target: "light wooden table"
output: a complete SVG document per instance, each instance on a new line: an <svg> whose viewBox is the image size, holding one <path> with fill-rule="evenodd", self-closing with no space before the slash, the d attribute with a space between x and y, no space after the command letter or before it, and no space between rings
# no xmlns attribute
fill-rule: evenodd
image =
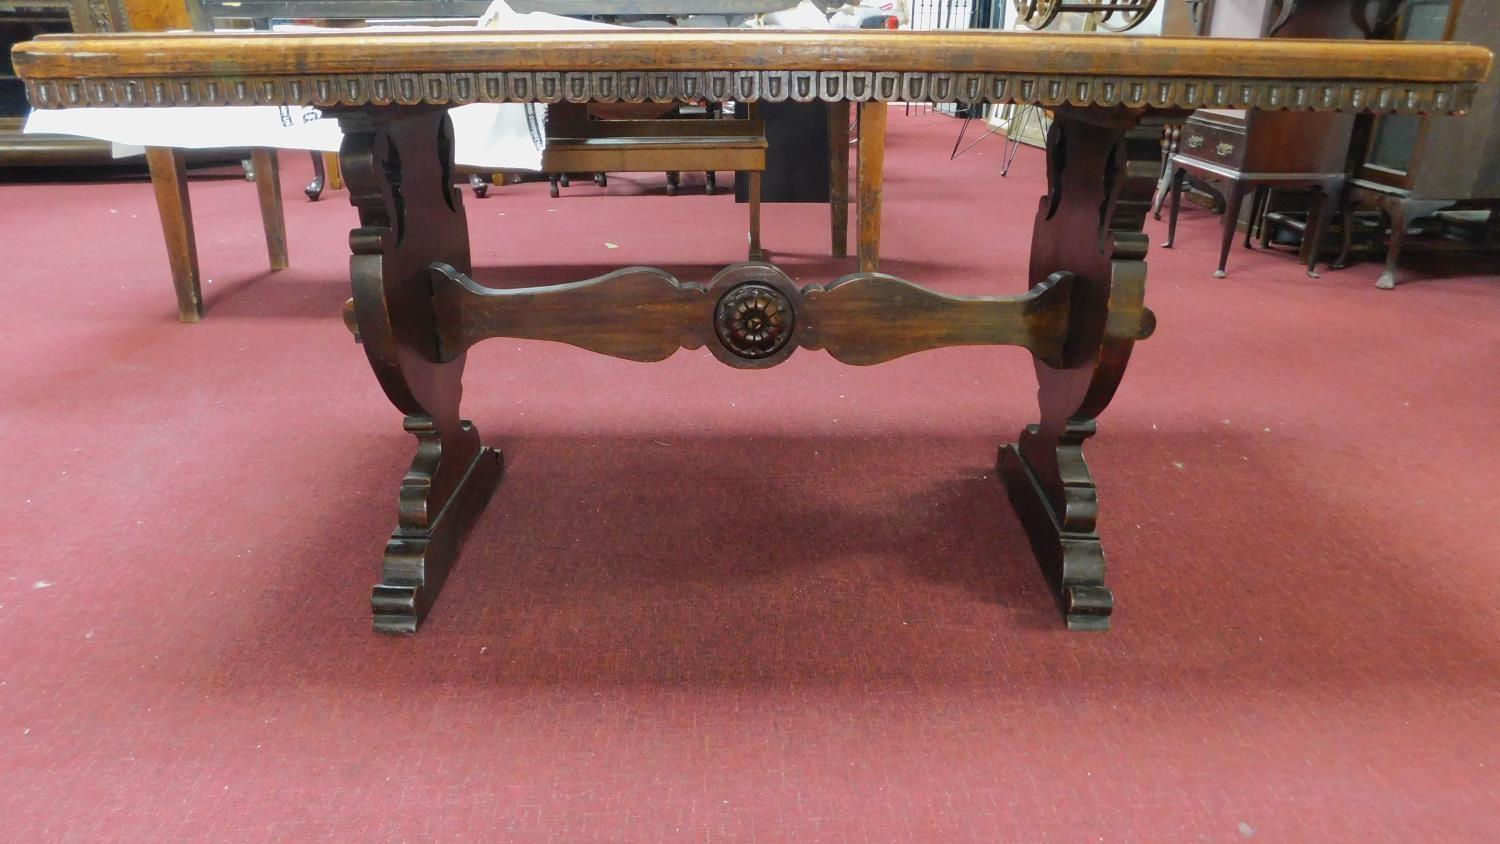
<svg viewBox="0 0 1500 844"><path fill-rule="evenodd" d="M1122 379L1133 345L1151 334L1156 319L1144 304L1147 243L1143 228L1159 168L1161 126L1200 107L1461 113L1491 66L1488 50L1453 44L1103 37L984 32L944 33L629 30L618 32L50 36L16 48L15 63L35 107L263 104L314 105L337 112L345 135L340 161L361 224L350 233L353 321L374 374L420 446L399 490L398 518L372 598L376 628L413 633L435 598L468 530L500 480L501 458L459 414L465 350L492 337L548 339L631 360L654 361L702 345L731 367L772 367L801 347L824 350L842 362L867 366L931 348L968 344L1022 346L1033 353L1041 418L1000 451L999 467L1038 560L1071 628L1105 629L1114 603L1105 582L1096 486L1081 449ZM1048 142L1049 188L1035 216L1028 288L1014 295L948 296L888 275L864 271L802 288L769 262L732 263L704 283L681 281L660 270L634 267L573 284L499 290L473 282L461 191L454 189L450 105L479 101L638 101L650 99L814 100L857 103L867 130L882 125L888 101L1032 103L1055 111ZM861 202L861 239L878 231L880 192ZM879 173L879 152L862 148L861 173Z"/></svg>

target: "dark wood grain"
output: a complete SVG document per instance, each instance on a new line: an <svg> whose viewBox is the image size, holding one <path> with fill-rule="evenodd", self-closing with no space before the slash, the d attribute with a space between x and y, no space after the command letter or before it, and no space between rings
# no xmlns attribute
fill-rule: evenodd
<svg viewBox="0 0 1500 844"><path fill-rule="evenodd" d="M847 276L824 288L815 287L805 290L805 329L800 341L802 347L826 349L833 358L850 365L873 365L925 350L962 345L1018 345L1045 359L1059 361L1068 332L1071 277L1063 272L1045 279L1021 296L953 296L932 291L890 275L864 273Z"/></svg>
<svg viewBox="0 0 1500 844"><path fill-rule="evenodd" d="M452 360L481 340L496 337L549 340L566 343L598 353L641 362L663 361L681 348L700 348L709 322L704 286L683 283L664 271L645 267L625 268L598 278L568 284L516 289L485 288L447 264L438 263L431 268L433 297L441 359Z"/></svg>
<svg viewBox="0 0 1500 844"><path fill-rule="evenodd" d="M509 289L486 288L450 266L438 262L430 269L440 360L455 360L479 341L501 337L562 342L597 353L645 363L666 359L679 349L707 346L725 363L741 368L762 368L781 362L796 348L823 349L840 362L868 366L926 350L959 345L1016 345L1059 364L1069 332L1070 275L1056 273L1020 296L953 296L935 292L894 276L868 273L850 274L826 286L797 287L785 273L770 264L750 263L728 266L705 285L683 282L662 270L644 267L626 268L595 279L552 286ZM1149 314L1136 313L1136 336L1150 334ZM743 301L734 298L747 287L761 292Z"/></svg>
<svg viewBox="0 0 1500 844"><path fill-rule="evenodd" d="M372 595L376 630L413 633L431 605L455 559L461 539L492 493L501 471L500 452L483 446L473 425L459 416L464 355L439 362L428 273L434 260L467 270L469 266L468 234L459 191L453 188L453 144L451 123L443 110L371 109L339 114L344 137L340 158L351 202L359 212L360 226L350 233L354 315L362 347L387 397L406 417L405 428L418 438L417 453L399 488L397 525L387 545L382 576Z"/></svg>
<svg viewBox="0 0 1500 844"><path fill-rule="evenodd" d="M1120 111L1063 110L1057 114L1048 138L1048 194L1041 201L1033 232L1030 274L1033 284L1059 271L1074 275L1070 328L1061 365L1035 360L1041 421L1026 428L1016 445L1002 447L998 467L1044 572L1072 629L1107 630L1114 600L1104 580L1104 554L1097 529L1098 499L1093 477L1083 457L1082 443L1096 432L1095 418L1107 407L1124 374L1135 341L1149 335L1154 319L1144 305L1147 239L1142 231L1159 163L1160 124Z"/></svg>

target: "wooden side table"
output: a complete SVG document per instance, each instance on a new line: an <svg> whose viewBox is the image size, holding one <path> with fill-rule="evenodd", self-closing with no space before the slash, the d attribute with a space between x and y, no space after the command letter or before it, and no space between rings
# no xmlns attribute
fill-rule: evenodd
<svg viewBox="0 0 1500 844"><path fill-rule="evenodd" d="M1332 166L1333 159L1324 155L1324 168L1310 170L1298 169L1308 145L1288 142L1275 132L1256 132L1243 111L1208 109L1198 111L1184 124L1178 152L1170 157L1166 179L1171 201L1168 236L1162 248L1174 246L1183 185L1187 176L1222 187L1225 203L1221 252L1214 278L1225 278L1228 257L1245 197L1253 196L1251 219L1244 240L1244 248L1252 248L1251 228L1264 209L1271 189L1313 189L1316 195L1301 255L1307 264L1309 277L1318 278L1319 241L1326 231L1346 177L1342 171Z"/></svg>

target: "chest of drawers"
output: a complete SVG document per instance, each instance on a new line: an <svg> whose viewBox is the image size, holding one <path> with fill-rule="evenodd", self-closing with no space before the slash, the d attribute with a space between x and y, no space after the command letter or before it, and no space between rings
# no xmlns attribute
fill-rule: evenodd
<svg viewBox="0 0 1500 844"><path fill-rule="evenodd" d="M1199 109L1185 122L1180 150L1183 154L1238 170L1243 169L1247 144L1245 112L1236 110Z"/></svg>

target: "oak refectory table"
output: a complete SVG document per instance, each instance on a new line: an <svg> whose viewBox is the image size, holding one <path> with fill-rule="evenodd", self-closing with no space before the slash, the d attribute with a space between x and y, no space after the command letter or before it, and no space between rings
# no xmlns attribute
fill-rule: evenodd
<svg viewBox="0 0 1500 844"><path fill-rule="evenodd" d="M766 369L800 348L822 349L844 364L869 365L937 347L969 344L1020 345L1033 354L1041 418L999 451L1000 473L1070 628L1107 629L1114 600L1105 583L1095 483L1081 451L1124 374L1133 344L1151 335L1155 319L1144 303L1147 239L1142 230L1159 170L1161 126L1201 107L1461 114L1491 65L1490 52L1466 45L1059 35L985 32L650 31L50 36L16 47L14 63L35 108L311 104L337 113L345 136L340 154L359 224L351 233L352 323L379 382L419 445L399 489L398 519L372 599L377 630L413 633L436 597L467 529L485 506L501 476L501 457L459 413L466 349L492 337L552 340L633 361L660 361L681 348L703 347L729 366ZM461 192L453 188L453 136L446 108L469 102L634 102L683 100L855 102L865 123L883 125L887 102L902 101L1040 105L1057 114L1048 138L1048 187L1035 216L1028 289L1014 295L948 296L889 275L863 271L801 288L770 262L734 262L707 280L682 281L659 269L631 267L570 285L490 289L473 281ZM859 218L878 228L878 192ZM863 152L862 172L879 171L878 150Z"/></svg>

